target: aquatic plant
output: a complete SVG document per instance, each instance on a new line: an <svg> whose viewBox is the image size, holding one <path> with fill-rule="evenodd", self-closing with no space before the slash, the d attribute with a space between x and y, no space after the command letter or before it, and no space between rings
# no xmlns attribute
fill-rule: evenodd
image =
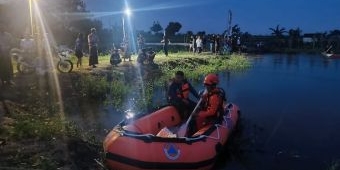
<svg viewBox="0 0 340 170"><path fill-rule="evenodd" d="M187 57L182 57L179 59L165 61L160 65L163 76L159 80L162 82L169 80L175 73L175 72L180 70L183 71L188 79L198 80L206 74L211 73L216 73L227 70L230 71L241 71L246 69L250 67L250 63L247 58L241 55L221 56L207 55L203 55L198 57L193 58Z"/></svg>

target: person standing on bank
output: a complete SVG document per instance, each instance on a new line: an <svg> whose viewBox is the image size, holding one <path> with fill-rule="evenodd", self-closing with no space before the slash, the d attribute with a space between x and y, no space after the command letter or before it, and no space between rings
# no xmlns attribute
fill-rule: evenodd
<svg viewBox="0 0 340 170"><path fill-rule="evenodd" d="M142 34L139 34L137 38L138 50L138 52L145 48L145 40Z"/></svg>
<svg viewBox="0 0 340 170"><path fill-rule="evenodd" d="M167 96L168 100L168 103L175 106L179 112L183 120L184 119L185 120L189 115L192 111L196 105L196 103L189 99L189 94L191 93L194 97L199 98L199 96L197 92L189 82L185 79L184 74L182 71L177 71L168 88L168 92Z"/></svg>
<svg viewBox="0 0 340 170"><path fill-rule="evenodd" d="M202 52L203 46L203 42L201 38L201 36L197 36L196 43L197 48L197 52L198 54Z"/></svg>
<svg viewBox="0 0 340 170"><path fill-rule="evenodd" d="M99 40L98 36L96 34L96 30L95 28L91 28L91 32L88 36L89 54L90 52L89 61L89 66L93 66L91 67L96 68L96 64L98 64L98 50L97 48Z"/></svg>
<svg viewBox="0 0 340 170"><path fill-rule="evenodd" d="M7 84L8 85L14 85L14 82L12 81L13 75L13 69L11 57L9 53L10 50L13 43L13 38L11 34L5 31L5 27L3 23L0 23L0 74L1 84L3 85Z"/></svg>
<svg viewBox="0 0 340 170"><path fill-rule="evenodd" d="M170 41L166 35L164 35L162 40L161 43L165 43L163 45L163 50L166 57L168 57L168 47L170 43Z"/></svg>
<svg viewBox="0 0 340 170"><path fill-rule="evenodd" d="M79 33L75 42L75 54L77 58L77 69L80 65L81 68L82 64L83 51L84 41L83 34L81 33Z"/></svg>

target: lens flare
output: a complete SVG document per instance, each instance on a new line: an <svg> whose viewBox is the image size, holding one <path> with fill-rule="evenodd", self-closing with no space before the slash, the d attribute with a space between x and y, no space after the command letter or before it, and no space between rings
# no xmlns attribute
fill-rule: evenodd
<svg viewBox="0 0 340 170"><path fill-rule="evenodd" d="M43 60L45 60L49 68L48 69L52 70L48 77L49 86L50 85L52 85L52 90L54 90L57 96L57 101L59 105L59 115L62 121L65 120L64 107L62 99L61 90L59 80L57 74L54 69L55 64L53 58L53 54L51 46L51 44L56 44L54 40L53 35L47 25L41 12L38 2L34 0L33 2L32 0L32 4L36 19L36 23L37 25L40 29L40 36L46 41L42 41L42 46L46 47L45 48L46 56L42 54ZM39 47L41 52L41 48L43 47Z"/></svg>

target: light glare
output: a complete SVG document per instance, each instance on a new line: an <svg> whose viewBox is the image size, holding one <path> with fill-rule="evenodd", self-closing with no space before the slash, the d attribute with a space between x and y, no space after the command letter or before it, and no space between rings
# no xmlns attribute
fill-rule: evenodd
<svg viewBox="0 0 340 170"><path fill-rule="evenodd" d="M126 8L124 12L127 16L130 16L131 14L131 10L128 8Z"/></svg>

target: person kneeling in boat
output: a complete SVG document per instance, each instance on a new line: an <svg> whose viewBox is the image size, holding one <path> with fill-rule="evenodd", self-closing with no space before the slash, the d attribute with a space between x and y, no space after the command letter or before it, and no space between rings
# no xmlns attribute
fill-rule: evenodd
<svg viewBox="0 0 340 170"><path fill-rule="evenodd" d="M168 88L168 95L167 93L168 99L168 103L175 106L179 112L182 119L183 120L187 119L189 115L192 111L196 105L196 103L189 99L189 94L192 93L198 100L199 96L197 92L189 82L185 79L184 74L182 71L178 71L175 73L175 77L171 82Z"/></svg>
<svg viewBox="0 0 340 170"><path fill-rule="evenodd" d="M205 90L203 94L199 95L202 97L202 101L200 106L200 110L196 116L195 114L194 121L190 123L189 132L189 136L193 135L196 131L202 128L207 125L214 123L214 122L223 112L223 103L227 101L226 100L225 93L223 89L217 87L218 82L219 84L219 79L217 75L215 74L209 74L205 77L204 82Z"/></svg>

